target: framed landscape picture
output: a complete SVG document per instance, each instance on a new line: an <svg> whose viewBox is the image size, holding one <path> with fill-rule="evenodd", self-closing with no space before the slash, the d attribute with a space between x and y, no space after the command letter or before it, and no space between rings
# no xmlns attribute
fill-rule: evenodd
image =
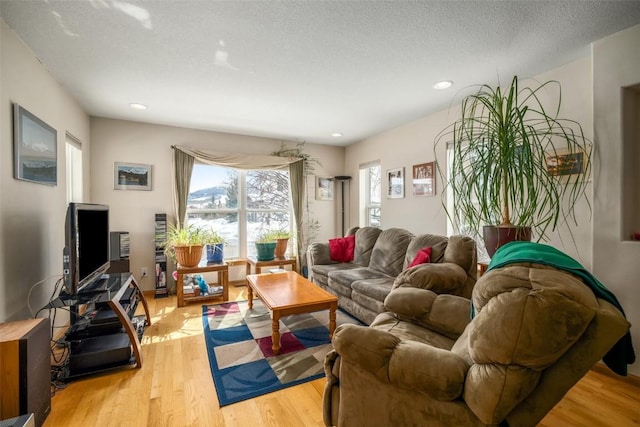
<svg viewBox="0 0 640 427"><path fill-rule="evenodd" d="M13 106L14 172L14 177L18 179L53 186L57 185L57 131L15 102Z"/></svg>
<svg viewBox="0 0 640 427"><path fill-rule="evenodd" d="M387 198L404 198L404 168L404 167L387 170Z"/></svg>
<svg viewBox="0 0 640 427"><path fill-rule="evenodd" d="M434 162L430 162L426 163L420 164L413 166L413 177L412 175L413 193L414 196L432 196L436 194L435 181L435 167Z"/></svg>
<svg viewBox="0 0 640 427"><path fill-rule="evenodd" d="M333 200L334 186L334 178L316 177L316 200L320 200L327 201Z"/></svg>
<svg viewBox="0 0 640 427"><path fill-rule="evenodd" d="M579 152L567 153L559 153L557 152L547 153L545 158L547 171L551 176L558 176L578 174L582 173L584 170L584 153L580 150Z"/></svg>
<svg viewBox="0 0 640 427"><path fill-rule="evenodd" d="M114 167L114 188L118 190L152 190L152 165L131 163L115 162Z"/></svg>

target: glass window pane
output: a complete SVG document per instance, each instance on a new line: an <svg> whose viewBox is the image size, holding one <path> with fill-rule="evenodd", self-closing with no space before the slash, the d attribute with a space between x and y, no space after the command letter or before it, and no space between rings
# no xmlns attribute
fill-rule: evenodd
<svg viewBox="0 0 640 427"><path fill-rule="evenodd" d="M370 204L377 204L381 203L381 165L377 165L369 168L369 178L370 200Z"/></svg>
<svg viewBox="0 0 640 427"><path fill-rule="evenodd" d="M263 170L247 171L247 209L284 209L288 210L290 205L289 200L289 180L287 171Z"/></svg>
<svg viewBox="0 0 640 427"><path fill-rule="evenodd" d="M368 211L368 225L371 226L376 227L380 227L380 208L369 208Z"/></svg>
<svg viewBox="0 0 640 427"><path fill-rule="evenodd" d="M216 166L204 165L194 165L190 185L190 191L188 199L188 209L236 209L238 206L238 172L233 169Z"/></svg>
<svg viewBox="0 0 640 427"><path fill-rule="evenodd" d="M239 225L237 212L198 212L190 211L187 215L187 224L193 224L198 227L210 227L225 239L224 254L224 258L232 258L240 256L239 238Z"/></svg>
<svg viewBox="0 0 640 427"><path fill-rule="evenodd" d="M251 211L247 213L247 252L248 256L254 257L257 255L255 246L255 242L259 234L269 230L285 230L290 231L290 211L271 211L267 212L263 211Z"/></svg>

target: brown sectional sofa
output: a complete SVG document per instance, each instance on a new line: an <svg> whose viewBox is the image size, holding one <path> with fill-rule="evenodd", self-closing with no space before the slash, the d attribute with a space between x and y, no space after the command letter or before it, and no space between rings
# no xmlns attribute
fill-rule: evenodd
<svg viewBox="0 0 640 427"><path fill-rule="evenodd" d="M384 300L392 289L408 282L424 288L469 298L476 280L477 270L475 241L467 236L454 236L448 237L426 234L416 236L406 230L399 228L392 228L384 230L372 227L351 229L347 234L355 234L355 248L353 261L348 263L340 263L330 260L329 243L314 243L309 246L307 253L310 280L326 290L338 296L340 307L366 324L370 324L378 314L385 311ZM432 248L431 263L407 268L420 249L428 246Z"/></svg>

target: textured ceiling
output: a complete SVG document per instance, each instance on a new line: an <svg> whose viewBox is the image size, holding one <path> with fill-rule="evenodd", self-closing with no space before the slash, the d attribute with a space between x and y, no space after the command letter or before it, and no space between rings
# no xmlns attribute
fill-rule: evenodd
<svg viewBox="0 0 640 427"><path fill-rule="evenodd" d="M79 101L89 115L318 143L345 145L446 108L465 86L482 83L508 82L514 74L526 78L588 55L591 42L640 22L640 2L634 1L194 1L39 0L25 1L1 0L0 13L9 26L22 38L53 76ZM438 92L431 87L439 80L453 80L453 88ZM133 110L127 105L132 102L147 104L146 111ZM343 138L331 138L333 132L343 132Z"/></svg>

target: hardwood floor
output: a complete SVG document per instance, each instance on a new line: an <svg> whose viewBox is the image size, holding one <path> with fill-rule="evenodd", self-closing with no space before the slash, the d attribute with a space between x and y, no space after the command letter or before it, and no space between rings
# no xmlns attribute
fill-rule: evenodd
<svg viewBox="0 0 640 427"><path fill-rule="evenodd" d="M52 398L52 410L45 423L44 427L77 426L180 426L322 426L322 397L324 378L225 407L219 408L202 335L201 305L195 304L177 309L175 296L158 300L148 296L152 324L145 332L142 344L143 364L142 369L125 369L74 381ZM610 376L605 368L596 368L582 379L547 416L540 425L545 427L568 426L640 426L640 381L637 377L623 378ZM230 287L230 299L237 300L246 299L246 287Z"/></svg>

